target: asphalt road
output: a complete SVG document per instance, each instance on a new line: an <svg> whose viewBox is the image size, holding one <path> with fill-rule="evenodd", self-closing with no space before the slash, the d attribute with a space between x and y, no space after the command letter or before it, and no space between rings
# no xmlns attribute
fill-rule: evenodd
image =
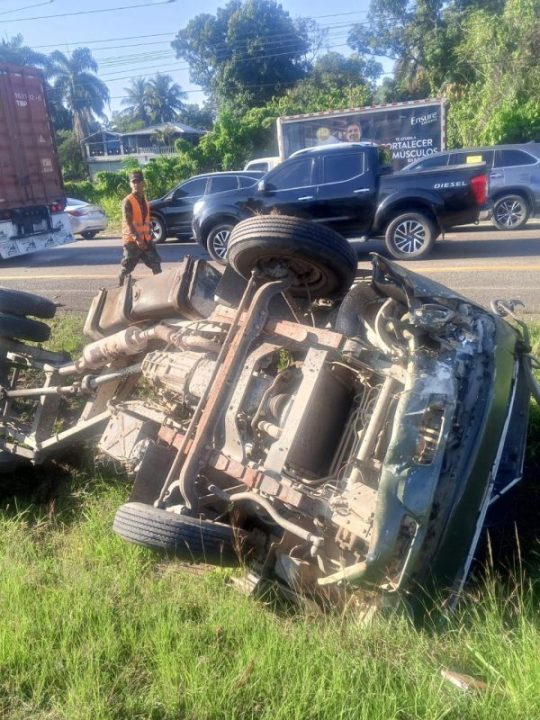
<svg viewBox="0 0 540 720"><path fill-rule="evenodd" d="M486 307L493 298L519 298L525 305L524 312L540 320L540 221L528 223L525 230L510 233L498 231L489 223L457 229L437 241L433 252L427 260L402 263L410 269L430 277L458 291ZM103 236L90 241L81 240L69 245L7 260L0 260L0 285L36 293L49 297L67 309L86 312L90 300L100 288L115 285L121 256L121 240L117 237ZM171 269L186 253L205 258L205 254L197 244L170 241L158 247L163 260L163 270ZM368 252L384 252L382 243L373 241L369 243L353 243L359 252L359 267L369 267ZM135 277L151 272L141 264L135 271Z"/></svg>

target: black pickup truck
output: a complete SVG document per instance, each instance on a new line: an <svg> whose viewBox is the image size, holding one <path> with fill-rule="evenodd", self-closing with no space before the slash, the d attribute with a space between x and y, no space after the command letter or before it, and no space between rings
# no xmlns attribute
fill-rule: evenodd
<svg viewBox="0 0 540 720"><path fill-rule="evenodd" d="M262 178L258 185L239 190L220 193L201 200L194 206L193 229L195 237L214 259L224 262L230 233L235 224L256 214L276 213L306 218L330 227L348 238L370 238L384 235L387 250L394 257L400 259L418 259L427 256L440 232L455 226L474 223L487 196L487 169L481 165L437 168L413 174L393 174L388 164L387 149L372 143L341 143L334 145L320 146L299 151Z"/></svg>

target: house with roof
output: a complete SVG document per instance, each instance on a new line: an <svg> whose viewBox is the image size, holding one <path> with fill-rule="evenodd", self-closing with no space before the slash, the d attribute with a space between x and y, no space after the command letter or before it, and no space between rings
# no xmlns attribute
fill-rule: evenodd
<svg viewBox="0 0 540 720"><path fill-rule="evenodd" d="M87 137L83 141L84 155L89 168L90 176L93 180L98 172L107 171L115 172L121 169L123 160L130 158L136 158L141 165L145 165L155 158L165 155L171 155L175 153L175 140L182 139L195 146L207 131L189 126L179 122L170 122L139 129L131 132L122 133L103 129L98 130Z"/></svg>

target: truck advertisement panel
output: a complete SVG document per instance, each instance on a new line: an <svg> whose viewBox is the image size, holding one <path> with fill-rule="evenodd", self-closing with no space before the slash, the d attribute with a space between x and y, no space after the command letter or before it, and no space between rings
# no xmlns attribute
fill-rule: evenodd
<svg viewBox="0 0 540 720"><path fill-rule="evenodd" d="M397 170L418 159L445 149L445 101L441 99L434 99L325 112L279 118L277 126L280 155L283 160L301 148L339 142L372 141L389 147L392 153L393 167Z"/></svg>

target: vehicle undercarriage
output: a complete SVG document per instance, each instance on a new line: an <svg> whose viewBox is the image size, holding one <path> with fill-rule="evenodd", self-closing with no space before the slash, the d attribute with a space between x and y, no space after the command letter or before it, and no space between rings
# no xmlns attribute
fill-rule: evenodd
<svg viewBox="0 0 540 720"><path fill-rule="evenodd" d="M131 280L122 288L101 291L92 303L84 328L89 342L75 361L12 338L0 338L2 460L40 463L78 441L94 439L101 454L121 463L134 480L130 499L117 512L113 529L124 539L192 559L225 564L240 558L255 577L274 582L293 593L331 602L356 591L375 603L391 604L437 591L453 602L463 586L489 509L522 475L532 370L526 333L453 292L378 255L372 255L372 271L356 274L356 260L347 244L330 231L291 218L285 239L271 216L263 220L266 234L252 238L249 220L234 229L226 271L190 257L168 275ZM512 307L499 303L495 310L512 314Z"/></svg>

